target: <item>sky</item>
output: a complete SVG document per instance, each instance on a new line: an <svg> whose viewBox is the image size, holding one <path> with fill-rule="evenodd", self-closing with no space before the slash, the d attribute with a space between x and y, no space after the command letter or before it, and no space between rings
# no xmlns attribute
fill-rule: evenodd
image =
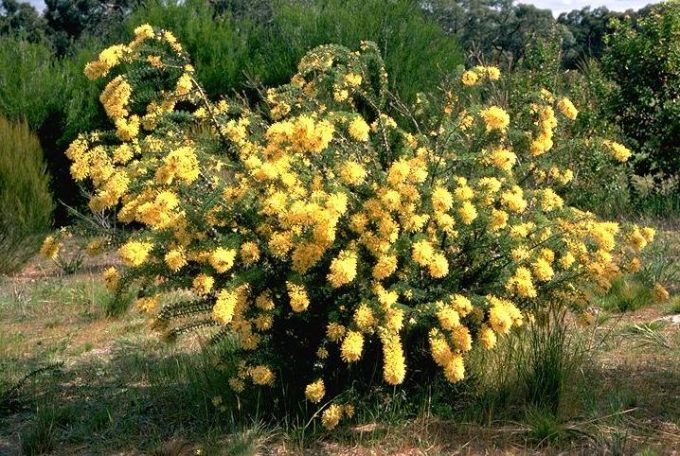
<svg viewBox="0 0 680 456"><path fill-rule="evenodd" d="M614 11L624 11L628 9L638 9L649 3L654 3L659 0L598 0L594 1L584 0L518 0L517 3L533 4L540 8L551 9L555 16L562 12L578 9L589 5L593 8L603 5ZM27 0L40 10L44 7L44 0Z"/></svg>

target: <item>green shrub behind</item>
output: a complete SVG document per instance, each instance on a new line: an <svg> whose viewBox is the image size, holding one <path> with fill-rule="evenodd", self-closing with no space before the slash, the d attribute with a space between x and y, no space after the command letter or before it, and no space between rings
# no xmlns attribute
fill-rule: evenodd
<svg viewBox="0 0 680 456"><path fill-rule="evenodd" d="M192 57L198 76L209 95L229 94L234 90L244 90L254 81L265 86L279 85L286 82L307 50L321 44L336 43L355 49L363 39L379 43L392 81L392 89L407 101L413 101L417 92L430 90L438 84L443 73L450 72L463 62L462 52L456 40L446 36L436 22L427 20L417 2L410 0L308 0L302 1L276 0L261 14L234 14L219 11L203 1L156 0L148 3L133 13L127 22L128 33L142 23L150 23L173 31Z"/></svg>
<svg viewBox="0 0 680 456"><path fill-rule="evenodd" d="M607 37L608 48L603 57L603 65L607 73L620 87L612 99L617 116L616 120L625 133L631 145L639 152L637 171L644 174L660 172L674 176L680 173L680 81L680 1L673 0L655 5L646 16L639 19L628 18L614 23L614 32Z"/></svg>
<svg viewBox="0 0 680 456"><path fill-rule="evenodd" d="M37 138L30 130L26 122L13 124L0 116L0 274L14 272L34 252L38 236L49 228L52 211L54 207L51 195L48 189L49 179L43 159L42 150Z"/></svg>

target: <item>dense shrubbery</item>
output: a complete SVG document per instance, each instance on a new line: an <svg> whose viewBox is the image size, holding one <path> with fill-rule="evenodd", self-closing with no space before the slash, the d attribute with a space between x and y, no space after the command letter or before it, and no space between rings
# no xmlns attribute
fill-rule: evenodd
<svg viewBox="0 0 680 456"><path fill-rule="evenodd" d="M230 8L222 12L200 0L191 0L187 2L164 1L152 2L134 12L127 22L129 31L141 23L149 22L173 31L186 47L192 58L196 71L208 94L214 96L249 87L253 83L269 86L285 83L302 56L312 47L329 43L355 47L363 40L371 40L379 44L388 69L393 76L390 88L409 101L413 101L416 93L437 85L443 75L462 63L462 53L456 41L447 37L435 22L427 21L417 2L412 0L339 0L302 2L290 0L273 0L267 8L251 5L239 14L231 14Z"/></svg>
<svg viewBox="0 0 680 456"><path fill-rule="evenodd" d="M586 139L578 136L578 111L571 101L540 87L529 87L523 102L507 111L492 100L501 76L498 68L478 66L462 73L432 101L420 96L412 111L400 105L400 113L412 120L406 127L396 124L387 103L389 78L376 45L364 41L356 52L335 45L321 46L304 55L290 83L266 91L266 107L255 110L239 100L208 101L183 48L170 32L139 26L131 43L106 49L85 68L89 77L109 80L100 98L115 130L83 134L68 149L73 177L94 184L90 207L96 213L113 210L120 221L141 227L118 250L126 268L106 270L105 277L111 290L141 289L137 306L155 317L156 324L174 338L190 331L206 332L215 341L232 346L228 361L216 367L231 373L230 388L247 398L247 390L278 385L289 405L301 399L322 410L322 424L329 429L353 413L353 396L376 384L376 364L388 386L423 384L442 374L451 383L465 378L465 360L471 350L492 349L498 338L527 322L541 324L555 307L583 308L592 293L607 289L623 269L639 264L638 254L655 235L652 229L600 221L591 214L565 205L560 194L579 171L562 165L554 152L578 154ZM607 152L609 160L626 161L630 152L619 144L594 135L589 142ZM54 248L48 239L43 251Z"/></svg>
<svg viewBox="0 0 680 456"><path fill-rule="evenodd" d="M639 172L653 174L659 172L669 175L677 175L680 167L680 72L680 1L669 1L655 6L643 17L635 21L625 20L616 22L615 31L606 39L609 46L602 60L608 75L620 86L614 97L614 108L615 118L634 147L639 153L637 167Z"/></svg>
<svg viewBox="0 0 680 456"><path fill-rule="evenodd" d="M62 153L79 131L102 127L105 115L96 102L95 93L101 88L87 83L81 68L95 53L93 49L103 47L126 29L131 30L142 22L152 22L175 31L191 53L196 71L210 97L244 91L251 100L258 100L260 85L272 86L285 82L306 50L319 44L334 42L356 47L362 39L372 39L380 43L387 58L388 68L397 76L391 88L412 101L415 93L437 85L443 73L454 68L463 61L457 42L446 37L436 23L427 21L413 0L386 2L380 0L304 3L280 0L272 10L270 3L218 2L214 5L202 0L184 2L162 1L148 2L131 13L128 8L135 2L120 0L121 24L99 27L100 11L95 7L73 8L71 2L54 1L49 10L65 31L54 39L59 42L51 46L47 41L28 43L18 36L0 36L0 113L13 120L26 118L40 138L52 178L52 190L56 199L74 207L83 202L79 191L66 171L69 164ZM56 215L58 222L67 223L67 211L60 205ZM61 57L54 57L54 46L66 53ZM80 38L67 46L62 38ZM88 30L97 32L96 36L88 35Z"/></svg>
<svg viewBox="0 0 680 456"><path fill-rule="evenodd" d="M499 85L496 97L501 103L505 99L513 111L527 104L527 96L537 87L543 87L553 92L566 94L579 108L579 115L572 128L554 147L553 159L556 164L574 170L574 178L562 193L568 203L607 216L616 216L624 213L629 206L628 190L630 169L612 158L609 148L605 143L591 140L597 137L609 138L623 141L620 131L610 120L610 108L608 101L616 91L615 85L603 75L599 64L595 61L586 62L579 71L565 71L560 67L561 56L559 42L554 39L536 41L527 48L525 59Z"/></svg>
<svg viewBox="0 0 680 456"><path fill-rule="evenodd" d="M38 140L30 131L25 122L13 124L0 116L0 274L12 273L36 252L40 236L50 228L53 203L48 188L49 179Z"/></svg>

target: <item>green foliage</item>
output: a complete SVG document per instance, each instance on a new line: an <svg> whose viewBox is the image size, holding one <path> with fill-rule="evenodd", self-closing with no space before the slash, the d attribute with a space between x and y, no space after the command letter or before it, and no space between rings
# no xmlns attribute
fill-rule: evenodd
<svg viewBox="0 0 680 456"><path fill-rule="evenodd" d="M561 67L561 54L559 37L554 35L547 39L537 41L527 48L524 60L498 84L496 96L500 104L506 102L515 110L521 110L528 104L527 95L535 87L543 87L554 93L566 94L580 111L574 127L566 140L556 144L550 154L556 164L575 171L573 180L561 189L568 203L578 207L590 210L602 216L613 216L626 213L630 207L628 181L628 168L612 158L604 145L593 139L603 137L620 140L620 134L617 128L611 124L606 99L616 90L612 83L603 75L599 64L594 59L584 63L580 71L564 71Z"/></svg>
<svg viewBox="0 0 680 456"><path fill-rule="evenodd" d="M433 0L426 3L429 12L447 32L456 37L474 64L480 61L495 62L505 67L513 67L524 58L526 47L536 40L546 39L555 34L566 40L572 36L562 24L557 24L550 10L537 8L528 4L515 4L514 0Z"/></svg>
<svg viewBox="0 0 680 456"><path fill-rule="evenodd" d="M456 41L446 36L435 22L427 20L417 0L333 0L306 2L279 0L275 5L274 22L280 34L282 50L287 50L288 74L309 49L322 44L335 43L355 49L364 39L378 43L391 83L391 89L407 102L415 101L416 92L430 92L440 81L442 74L450 74L455 67L462 63L462 53Z"/></svg>
<svg viewBox="0 0 680 456"><path fill-rule="evenodd" d="M83 73L85 62L92 58L94 52L90 50L90 42L83 40L80 49L70 57L55 58L50 47L44 43L31 43L12 36L0 37L0 114L12 121L26 120L30 128L37 134L44 151L45 160L51 175L51 190L57 200L62 201L71 206L77 205L80 200L80 192L70 177L68 169L69 164L63 152L68 144L74 139L78 132L93 125L101 125L103 116L96 95L99 88L88 82ZM67 219L65 208L59 207L55 213L55 219L62 223Z"/></svg>
<svg viewBox="0 0 680 456"><path fill-rule="evenodd" d="M591 59L599 60L603 55L605 48L605 36L613 31L610 22L614 19L620 19L627 15L634 15L634 12L619 13L609 10L605 5L591 10L589 5L582 9L560 14L558 23L565 26L570 34L565 41L564 47L563 63L565 67L574 69Z"/></svg>
<svg viewBox="0 0 680 456"><path fill-rule="evenodd" d="M57 109L63 100L61 94L67 81L60 75L53 59L50 48L44 44L27 42L19 38L10 36L0 37L0 114L11 120L26 119L32 129L36 130L41 127L53 111Z"/></svg>
<svg viewBox="0 0 680 456"><path fill-rule="evenodd" d="M619 85L620 89L613 98L614 109L617 114L616 120L630 141L633 148L640 152L636 170L643 174L659 172L675 176L680 170L680 73L680 2L673 0L655 6L643 17L638 20L629 19L616 22L614 32L608 38L608 48L603 60L606 73Z"/></svg>
<svg viewBox="0 0 680 456"><path fill-rule="evenodd" d="M32 41L38 41L44 39L44 21L33 6L27 3L16 0L2 0L0 3L0 35L16 35L24 37Z"/></svg>
<svg viewBox="0 0 680 456"><path fill-rule="evenodd" d="M633 277L623 277L614 281L609 291L603 298L601 304L604 309L622 312L633 311L647 306L653 302L653 297L651 289L648 285Z"/></svg>
<svg viewBox="0 0 680 456"><path fill-rule="evenodd" d="M36 237L49 228L53 206L53 202L48 189L49 178L43 160L41 147L36 137L30 131L26 123L13 124L0 117L0 273L11 273L22 264L32 252L30 247L35 245Z"/></svg>
<svg viewBox="0 0 680 456"><path fill-rule="evenodd" d="M497 349L490 351L477 350L472 354L470 366L470 389L473 405L468 412L474 420L486 423L510 419L526 419L533 430L539 434L544 425L557 424L559 420L568 416L578 404L573 404L571 393L583 383L584 379L582 375L589 358L589 341L586 334L577 330L563 309L553 306L544 316L531 324L531 331L516 331L500 339Z"/></svg>
<svg viewBox="0 0 680 456"><path fill-rule="evenodd" d="M61 55L68 52L76 39L85 34L103 37L120 26L120 22L127 16L138 2L137 0L45 0L45 8L44 16L52 43L56 51Z"/></svg>
<svg viewBox="0 0 680 456"><path fill-rule="evenodd" d="M25 430L20 435L23 454L32 456L53 452L56 447L56 435L58 422L60 418L59 411L53 406L45 406L37 409L36 414L30 426Z"/></svg>
<svg viewBox="0 0 680 456"><path fill-rule="evenodd" d="M450 72L462 62L461 52L456 42L445 35L436 22L428 21L414 0L353 0L305 1L275 0L271 10L257 1L251 13L234 5L217 10L203 1L193 0L182 2L169 0L151 2L134 12L127 22L128 31L143 23L150 23L173 31L192 57L198 76L208 93L213 96L251 87L253 83L269 86L284 83L294 71L298 62L309 48L332 42L355 48L364 40L372 40L378 43L384 55L387 68L393 82L392 89L406 100L413 101L417 92L424 91L436 86L444 72ZM269 17L266 22L262 21L263 16Z"/></svg>

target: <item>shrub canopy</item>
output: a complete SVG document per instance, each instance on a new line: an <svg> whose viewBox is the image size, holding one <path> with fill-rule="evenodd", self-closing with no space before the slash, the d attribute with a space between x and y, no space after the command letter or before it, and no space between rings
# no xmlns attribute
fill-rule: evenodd
<svg viewBox="0 0 680 456"><path fill-rule="evenodd" d="M323 407L322 422L328 429L352 414L351 391L371 384L377 364L387 385L423 384L440 374L453 383L465 378L465 358L472 348L493 349L497 338L541 316L551 302L582 308L593 291L606 289L622 269L639 265L638 254L654 236L654 230L598 220L593 214L565 205L560 194L576 171L553 164L552 149L572 128L579 111L571 102L544 89L527 93L527 103L511 113L487 101L490 88L502 77L496 67L475 67L460 74L439 100L421 97L412 110L401 108L412 124L401 128L390 115L387 102L388 75L376 44L364 41L356 52L337 45L319 46L303 56L290 83L267 90L265 107L256 109L235 100L208 101L181 45L171 33L144 25L137 28L132 43L107 48L85 70L90 77L108 79L100 100L116 129L83 134L68 148L74 179L91 181L95 191L89 205L94 212L113 210L120 221L138 227L118 250L125 267L106 271L105 277L112 290L141 287L137 306L153 315L158 326L174 337L194 330L231 345L230 387L239 395L249 388L280 386L292 397ZM625 161L630 153L620 144L594 137L614 160Z"/></svg>

